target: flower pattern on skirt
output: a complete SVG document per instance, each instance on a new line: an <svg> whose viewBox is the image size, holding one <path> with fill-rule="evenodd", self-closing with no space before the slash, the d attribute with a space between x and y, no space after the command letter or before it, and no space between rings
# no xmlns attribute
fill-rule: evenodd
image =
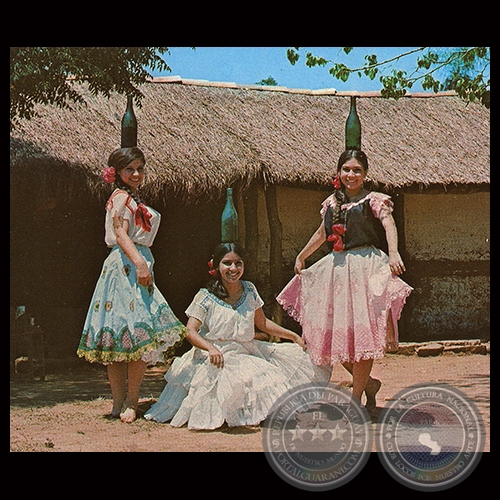
<svg viewBox="0 0 500 500"><path fill-rule="evenodd" d="M142 359L150 365L165 362L175 354L175 348L184 340L186 328L174 314L166 300L154 284L150 289L138 285L134 266L119 247L115 245L104 262L102 271L94 292L77 352L77 354L91 362L108 363L120 361L133 361ZM135 245L152 270L154 261L151 251L147 246Z"/></svg>
<svg viewBox="0 0 500 500"><path fill-rule="evenodd" d="M331 252L298 275L294 276L278 296L277 300L291 317L302 325L302 335L305 340L314 363L319 365L359 361L363 359L379 359L389 350L394 350L398 344L397 320L399 320L406 299L413 289L396 275L391 273L388 262L388 256L378 248L370 246L345 251ZM387 335L389 314L391 314L395 333L391 339Z"/></svg>

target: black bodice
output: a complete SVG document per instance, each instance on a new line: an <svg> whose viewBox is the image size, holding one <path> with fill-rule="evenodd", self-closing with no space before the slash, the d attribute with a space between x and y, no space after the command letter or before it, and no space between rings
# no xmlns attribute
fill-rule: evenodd
<svg viewBox="0 0 500 500"><path fill-rule="evenodd" d="M368 196L363 201L353 205L346 210L342 210L339 223L345 225L346 230L343 236L344 244L344 250L365 246L374 246L382 250L387 253L387 243L385 231L380 220L374 215L370 205L370 200ZM332 228L333 207L329 206L325 214L324 221L326 233L327 237L332 234ZM332 243L327 241L330 250L334 249Z"/></svg>

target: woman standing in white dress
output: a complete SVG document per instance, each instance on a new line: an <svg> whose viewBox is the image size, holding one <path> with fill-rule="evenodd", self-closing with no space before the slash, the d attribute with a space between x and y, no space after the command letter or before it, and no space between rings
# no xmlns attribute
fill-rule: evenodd
<svg viewBox="0 0 500 500"><path fill-rule="evenodd" d="M244 270L243 248L237 243L223 243L218 246L209 265L214 278L206 287L199 290L186 312L188 317L186 337L194 347L179 358L175 359L165 377L167 384L157 401L146 414L144 418L161 422L169 421L172 426L179 427L186 424L191 429L216 429L225 423L229 426L257 425L265 419L277 399L288 390L299 385L314 382L328 382L331 369L314 366L305 350L306 346L301 337L266 318L262 309L263 302L252 282L241 280ZM280 343L267 342L254 339L256 328L264 333L293 341Z"/></svg>
<svg viewBox="0 0 500 500"><path fill-rule="evenodd" d="M133 422L136 418L140 386L147 366L163 362L175 354L175 346L181 343L185 333L185 327L174 314L166 300L156 286L153 271L154 260L151 249L160 224L160 214L139 199L137 192L144 179L145 157L138 147L116 149L111 153L104 174L105 181L116 186L106 204L105 229L105 240L110 252L103 265L88 311L77 354L90 362L97 362L106 365L113 401L111 416L127 423Z"/></svg>

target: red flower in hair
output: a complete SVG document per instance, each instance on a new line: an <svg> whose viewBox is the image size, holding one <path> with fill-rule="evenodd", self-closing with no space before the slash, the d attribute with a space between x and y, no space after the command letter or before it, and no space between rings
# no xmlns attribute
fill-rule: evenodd
<svg viewBox="0 0 500 500"><path fill-rule="evenodd" d="M341 183L340 179L338 175L336 175L334 179L332 180L332 184L336 190L341 188Z"/></svg>
<svg viewBox="0 0 500 500"><path fill-rule="evenodd" d="M211 276L215 276L217 272L217 270L213 268L213 260L210 260L207 264L210 270L208 271Z"/></svg>
<svg viewBox="0 0 500 500"><path fill-rule="evenodd" d="M345 226L341 224L333 224L332 229L333 233L326 239L330 242L333 242L333 250L337 252L343 250L344 246L342 237L346 230Z"/></svg>
<svg viewBox="0 0 500 500"><path fill-rule="evenodd" d="M116 173L114 167L105 167L103 170L103 177L106 183L113 183L116 179Z"/></svg>

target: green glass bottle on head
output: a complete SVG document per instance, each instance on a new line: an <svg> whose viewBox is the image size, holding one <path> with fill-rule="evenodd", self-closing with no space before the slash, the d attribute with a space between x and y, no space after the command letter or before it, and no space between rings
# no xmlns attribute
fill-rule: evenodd
<svg viewBox="0 0 500 500"><path fill-rule="evenodd" d="M237 212L234 205L233 198L233 192L232 188L227 188L226 193L226 203L222 213L221 220L221 243L227 243L236 242L238 239L238 217Z"/></svg>
<svg viewBox="0 0 500 500"><path fill-rule="evenodd" d="M127 105L126 110L122 118L121 125L121 147L133 147L137 146L137 122L135 114L133 108L133 99L131 95L127 95Z"/></svg>
<svg viewBox="0 0 500 500"><path fill-rule="evenodd" d="M345 150L354 149L361 150L361 125L359 117L357 113L356 106L356 97L351 95L350 100L350 110L345 126Z"/></svg>

